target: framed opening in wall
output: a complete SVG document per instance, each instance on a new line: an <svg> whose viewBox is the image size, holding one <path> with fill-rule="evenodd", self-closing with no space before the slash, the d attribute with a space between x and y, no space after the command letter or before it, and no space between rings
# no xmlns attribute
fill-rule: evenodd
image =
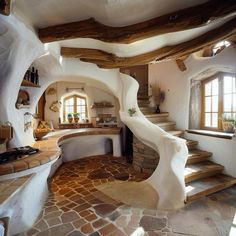
<svg viewBox="0 0 236 236"><path fill-rule="evenodd" d="M81 119L86 119L87 117L87 105L86 98L82 96L76 95L71 95L73 96L69 96L65 98L64 97L63 104L63 121L66 122L67 120L67 115L70 113L74 114L75 113L79 113L80 120Z"/></svg>
<svg viewBox="0 0 236 236"><path fill-rule="evenodd" d="M202 100L201 123L201 128L211 130L222 131L222 116L228 119L236 120L236 79L234 74L226 73L222 72L202 81Z"/></svg>

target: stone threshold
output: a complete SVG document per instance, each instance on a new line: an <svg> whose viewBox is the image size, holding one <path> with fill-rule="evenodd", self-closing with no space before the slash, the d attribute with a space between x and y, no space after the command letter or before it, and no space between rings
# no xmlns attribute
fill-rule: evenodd
<svg viewBox="0 0 236 236"><path fill-rule="evenodd" d="M214 131L206 130L195 130L189 129L185 131L192 134L195 134L200 135L213 137L227 139L231 139L236 136L235 135L234 133L227 133Z"/></svg>

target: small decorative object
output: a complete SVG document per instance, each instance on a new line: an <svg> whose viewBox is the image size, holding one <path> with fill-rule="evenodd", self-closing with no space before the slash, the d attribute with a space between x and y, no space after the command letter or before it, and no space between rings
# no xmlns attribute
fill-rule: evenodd
<svg viewBox="0 0 236 236"><path fill-rule="evenodd" d="M129 108L128 111L129 115L132 117L136 112L136 108L134 106L133 108Z"/></svg>
<svg viewBox="0 0 236 236"><path fill-rule="evenodd" d="M72 123L73 122L73 118L72 113L68 113L67 118L69 123Z"/></svg>
<svg viewBox="0 0 236 236"><path fill-rule="evenodd" d="M159 85L154 85L156 86L150 85L150 87L152 91L152 95L154 99L154 101L156 105L156 113L160 114L161 113L160 108L160 104L164 102L165 98L165 92L162 90L161 89Z"/></svg>
<svg viewBox="0 0 236 236"><path fill-rule="evenodd" d="M227 133L234 133L234 130L236 126L236 119L231 116L224 114L222 114L222 119L221 117L222 123L223 131Z"/></svg>
<svg viewBox="0 0 236 236"><path fill-rule="evenodd" d="M47 90L47 95L52 95L56 94L56 89L52 87Z"/></svg>
<svg viewBox="0 0 236 236"><path fill-rule="evenodd" d="M49 110L52 110L54 112L59 112L59 111L61 107L61 102L59 101L54 101L49 108L51 109Z"/></svg>
<svg viewBox="0 0 236 236"><path fill-rule="evenodd" d="M75 113L73 114L74 122L77 123L78 123L80 118L79 117L79 113ZM71 122L70 121L70 123L71 123Z"/></svg>

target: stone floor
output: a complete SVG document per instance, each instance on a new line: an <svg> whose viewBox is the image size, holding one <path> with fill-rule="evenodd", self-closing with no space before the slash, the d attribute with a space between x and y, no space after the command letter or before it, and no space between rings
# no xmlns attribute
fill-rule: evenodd
<svg viewBox="0 0 236 236"><path fill-rule="evenodd" d="M32 229L21 235L54 236L80 236L84 235L95 236L121 236L126 235L139 236L143 235L148 236L179 236L188 235L217 236L236 235L236 187L217 193L201 200L187 205L183 209L173 212L158 211L146 209L135 208L114 200L97 190L96 186L112 181L118 180L127 181L141 181L149 176L135 172L130 165L123 159L107 155L91 157L68 163L62 165L52 179L49 180L50 194L40 215L37 221Z"/></svg>

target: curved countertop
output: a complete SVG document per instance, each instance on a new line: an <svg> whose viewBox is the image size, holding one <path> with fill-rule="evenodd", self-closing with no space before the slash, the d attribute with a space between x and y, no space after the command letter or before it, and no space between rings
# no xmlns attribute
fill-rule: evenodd
<svg viewBox="0 0 236 236"><path fill-rule="evenodd" d="M86 128L82 129L73 129L59 130L50 133L41 140L35 142L32 146L40 150L38 153L28 156L23 157L17 160L4 164L0 164L0 176L22 171L36 167L50 162L58 158L61 154L61 150L59 146L61 142L71 138L88 135L115 135L120 134L122 128Z"/></svg>

